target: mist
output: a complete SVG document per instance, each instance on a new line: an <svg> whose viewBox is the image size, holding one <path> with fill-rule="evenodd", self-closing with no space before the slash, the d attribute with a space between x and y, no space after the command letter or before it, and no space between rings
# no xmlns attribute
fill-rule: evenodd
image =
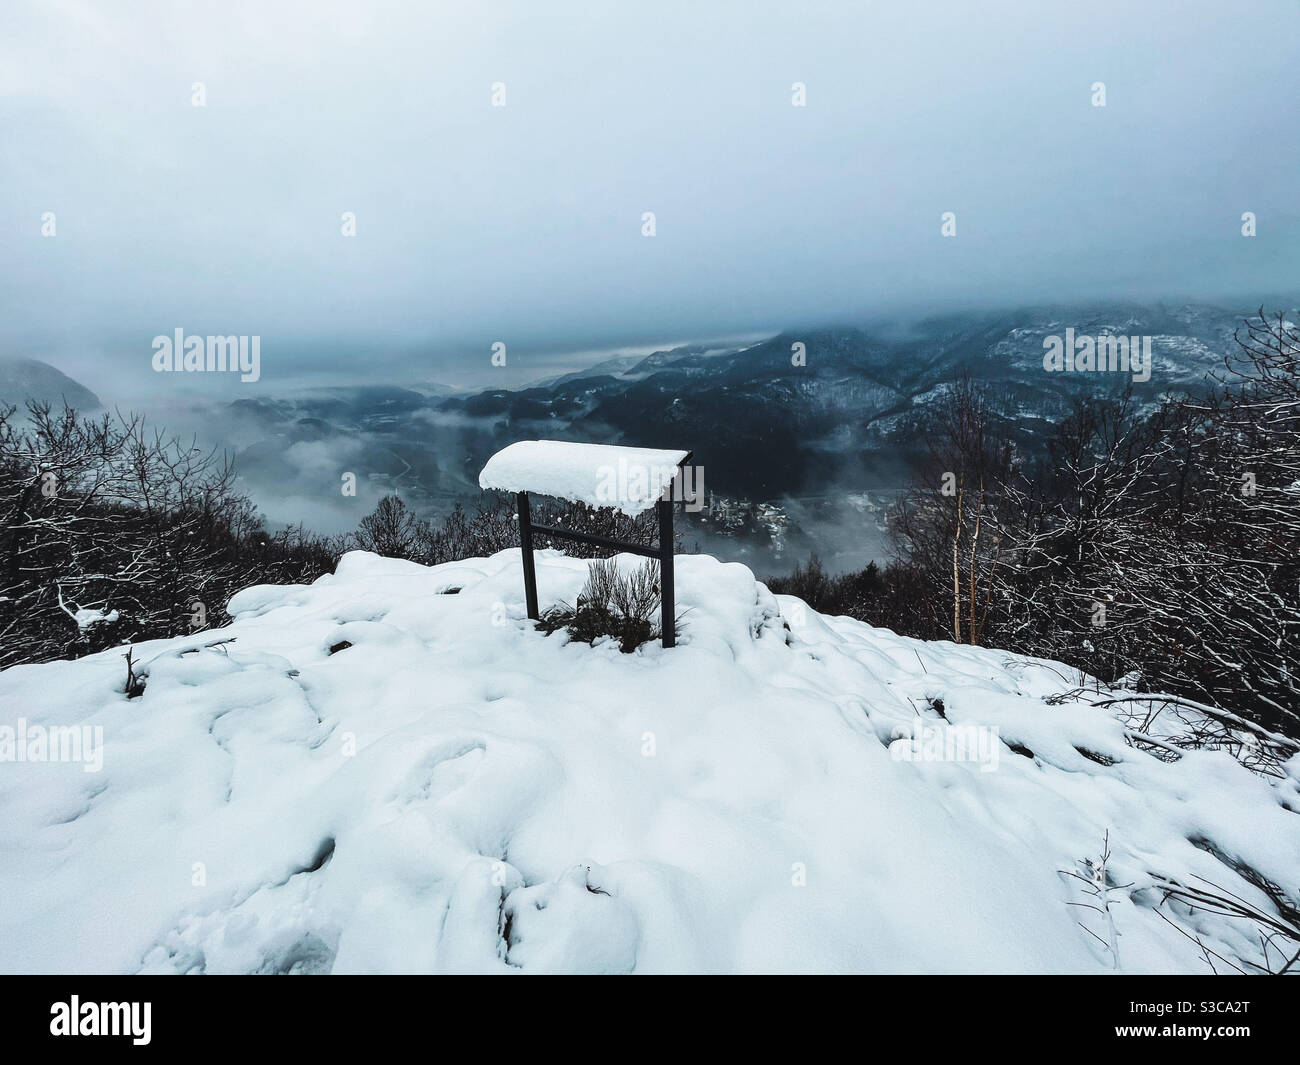
<svg viewBox="0 0 1300 1065"><path fill-rule="evenodd" d="M386 379L480 387L495 368L509 387L576 365L578 353L649 350L691 340L772 333L793 325L1067 299L1256 295L1295 286L1300 242L1295 193L1300 147L1289 135L1300 90L1300 8L1288 0L1253 4L1250 18L1223 3L1094 3L1045 11L1039 4L596 4L272 2L108 5L11 1L0 15L0 233L0 338L7 354L45 358L109 395L222 390L225 383L152 374L150 340L173 330L262 337L262 392L321 381ZM1242 238L1242 213L1256 215L1258 235ZM943 213L955 216L955 237L940 236ZM496 342L506 345L506 366L490 362Z"/></svg>

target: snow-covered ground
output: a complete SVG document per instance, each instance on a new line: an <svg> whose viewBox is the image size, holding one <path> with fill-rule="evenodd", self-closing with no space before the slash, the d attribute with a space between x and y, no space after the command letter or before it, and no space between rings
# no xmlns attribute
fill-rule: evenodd
<svg viewBox="0 0 1300 1065"><path fill-rule="evenodd" d="M146 690L128 700L120 651L0 673L0 724L27 738L54 725L102 728L102 767L38 760L0 761L0 969L10 971L212 972L1113 971L1154 971L1210 971L1195 937L1223 958L1260 960L1258 934L1248 923L1162 902L1154 877L1203 878L1269 911L1269 900L1224 860L1251 867L1295 896L1300 876L1300 757L1277 782L1251 774L1226 753L1192 751L1170 763L1125 744L1121 722L1088 705L1044 701L1074 684L1065 668L992 651L910 640L770 594L745 567L695 555L676 559L681 642L628 655L540 634L524 618L519 553L428 568L356 552L311 587L253 587L235 597L231 628L134 648ZM538 553L541 602L572 601L587 574L584 561ZM1101 892L1089 884L1107 838L1111 852Z"/></svg>

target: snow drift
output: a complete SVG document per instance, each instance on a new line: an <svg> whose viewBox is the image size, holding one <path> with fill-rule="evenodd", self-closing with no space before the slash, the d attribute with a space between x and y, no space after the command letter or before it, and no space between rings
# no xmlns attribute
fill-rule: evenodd
<svg viewBox="0 0 1300 1065"><path fill-rule="evenodd" d="M1259 934L1249 923L1164 901L1159 878L1203 878L1270 912L1274 904L1240 870L1253 870L1296 900L1300 866L1300 757L1270 782L1222 752L1191 751L1172 763L1125 743L1123 724L1100 708L1049 698L1074 686L1065 667L990 650L913 641L770 594L745 567L702 556L678 556L679 647L645 646L631 656L538 633L524 618L519 551L430 568L356 552L311 587L250 587L232 600L233 626L133 647L144 694L127 699L121 650L0 673L0 727L100 726L103 768L33 758L0 762L0 968L6 971L210 972L1209 971L1202 945L1222 958L1259 960ZM586 577L585 561L538 552L539 599L571 601Z"/></svg>

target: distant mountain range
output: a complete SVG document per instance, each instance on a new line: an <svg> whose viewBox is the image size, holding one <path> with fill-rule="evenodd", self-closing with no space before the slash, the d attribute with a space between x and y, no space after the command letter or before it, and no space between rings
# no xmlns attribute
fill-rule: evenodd
<svg viewBox="0 0 1300 1065"><path fill-rule="evenodd" d="M790 331L741 350L706 355L699 347L684 347L633 360L622 358L524 390L487 390L471 396L448 397L435 406L438 414L457 414L484 425L483 449L531 434L694 450L713 489L763 499L836 487L875 488L898 484L922 450L925 417L964 372L990 385L1010 418L1012 434L1029 446L1042 437L1081 392L1121 390L1133 375L1105 372L1049 373L1043 368L1044 339L1072 328L1077 336L1152 336L1153 366L1149 381L1132 385L1139 400L1153 405L1168 391L1197 391L1234 345L1232 335L1246 311L1196 306L1168 307L1106 306L1093 308L953 316L886 331L851 328ZM806 365L794 365L801 344ZM477 452L464 473L476 472Z"/></svg>
<svg viewBox="0 0 1300 1065"><path fill-rule="evenodd" d="M1253 307L1107 305L954 315L894 327L794 329L747 347L723 350L693 344L642 356L620 356L519 389L487 389L467 394L437 387L418 389L382 385L330 388L279 396L254 395L221 408L222 443L233 449L242 480L273 520L352 528L383 491L397 491L418 508L437 513L458 499L478 497L477 474L492 452L520 438L550 438L693 449L709 491L739 501L775 503L756 524L776 529L794 550L808 546L795 520L814 521L808 508L828 500L853 501L846 519L856 528L881 512L881 494L904 485L924 452L927 417L965 372L990 386L1006 414L1006 429L1024 449L1037 448L1082 392L1121 391L1133 374L1044 371L1044 339L1073 330L1076 336L1151 336L1154 365L1148 381L1132 383L1137 400L1152 407L1168 392L1196 392L1234 349L1233 333ZM0 363L0 397L61 395L89 410L99 399L52 367L28 361ZM337 486L344 471L355 473L363 492L343 500Z"/></svg>

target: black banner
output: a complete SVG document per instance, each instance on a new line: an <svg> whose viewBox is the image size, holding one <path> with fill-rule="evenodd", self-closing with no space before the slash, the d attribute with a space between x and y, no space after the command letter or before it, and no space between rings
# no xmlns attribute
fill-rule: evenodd
<svg viewBox="0 0 1300 1065"><path fill-rule="evenodd" d="M329 1051L417 1042L431 1050L485 1037L490 1045L505 1025L519 1034L570 1033L576 1051L590 1037L606 1041L634 1032L640 1048L647 1038L681 1046L683 1020L737 1046L778 1033L805 1037L818 1022L843 1026L845 1001L860 1000L859 1020L925 1051L995 1045L1041 1037L1084 1048L1099 1043L1236 1044L1290 1038L1298 986L1284 981L1198 977L847 977L832 991L818 978L735 978L727 988L707 977L723 998L698 990L685 995L678 979L652 978L631 983L587 978L529 982L528 988L472 977L41 977L4 977L6 1050L42 1052L68 1047L93 1053L112 1042L129 1053L186 1050Z"/></svg>

